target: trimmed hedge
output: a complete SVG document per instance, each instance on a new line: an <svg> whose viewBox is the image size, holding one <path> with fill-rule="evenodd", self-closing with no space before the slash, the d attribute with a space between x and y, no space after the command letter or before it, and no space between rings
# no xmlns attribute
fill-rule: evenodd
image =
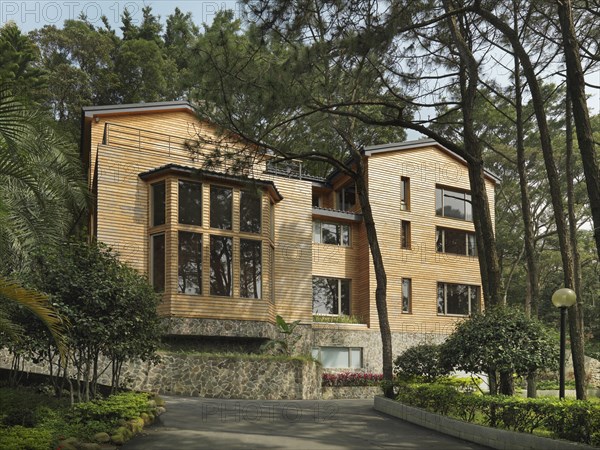
<svg viewBox="0 0 600 450"><path fill-rule="evenodd" d="M383 379L383 375L379 374L355 372L342 372L338 373L322 373L322 386L329 387L341 387L364 386L379 386Z"/></svg>
<svg viewBox="0 0 600 450"><path fill-rule="evenodd" d="M571 400L561 400L550 398L529 399L509 396L493 396L464 392L460 392L452 386L436 384L420 384L406 385L399 385L398 401L402 403L436 413L450 416L465 421L514 431L549 435L554 438L562 439L594 445L600 445L600 404L587 401Z"/></svg>

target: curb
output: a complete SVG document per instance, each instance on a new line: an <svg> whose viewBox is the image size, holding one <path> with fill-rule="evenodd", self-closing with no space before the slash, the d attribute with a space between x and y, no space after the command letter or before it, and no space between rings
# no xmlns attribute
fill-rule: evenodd
<svg viewBox="0 0 600 450"><path fill-rule="evenodd" d="M598 447L594 447L584 444L541 437L529 434L493 428L465 422L409 406L377 395L374 399L374 409L378 411L429 429L468 441L502 450L560 450L571 449L575 450L594 449L598 450Z"/></svg>

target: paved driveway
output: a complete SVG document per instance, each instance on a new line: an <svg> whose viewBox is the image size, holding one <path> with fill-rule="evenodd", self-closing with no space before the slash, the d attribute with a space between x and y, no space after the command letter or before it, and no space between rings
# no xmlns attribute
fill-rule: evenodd
<svg viewBox="0 0 600 450"><path fill-rule="evenodd" d="M373 400L287 401L256 401L209 399L165 396L167 412L160 416L156 423L124 446L124 450L184 449L250 449L254 448L275 449L358 449L392 447L411 449L482 449L487 448L438 433L385 415L373 410Z"/></svg>

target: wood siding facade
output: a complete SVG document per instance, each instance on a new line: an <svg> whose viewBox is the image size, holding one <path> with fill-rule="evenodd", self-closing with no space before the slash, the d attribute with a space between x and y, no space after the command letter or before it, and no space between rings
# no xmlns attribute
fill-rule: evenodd
<svg viewBox="0 0 600 450"><path fill-rule="evenodd" d="M149 107L135 112L91 111L85 116L82 157L88 172L88 183L95 196L95 206L89 219L92 235L117 251L122 259L143 273L150 273L150 236L164 232L166 244L165 269L165 288L160 313L168 317L245 320L273 323L277 314L287 319L312 323L312 276L348 279L351 283L349 312L361 318L369 329L379 329L375 299L375 276L364 225L361 221L339 218L323 219L313 210L312 195L319 194L323 209L337 207L336 190L348 182L341 177L334 178L330 184L266 173L264 161L256 164L248 176L272 183L284 199L274 199L265 189L261 202L261 231L259 235L240 232L239 202L241 186L202 178L202 224L197 226L178 224L178 180L199 180L167 173L146 181L139 176L171 163L203 170L203 162L191 156L184 143L197 138L198 133L216 135L213 128L197 121L189 108L182 107L169 110ZM444 254L436 252L436 226L473 232L473 222L436 216L436 185L469 190L468 172L465 165L435 145L382 152L365 157L369 192L388 279L388 308L391 327L393 332L450 332L459 317L439 315L437 311L437 282L444 282L481 286L477 257ZM178 231L190 231L202 234L202 296L178 293ZM233 295L229 297L210 296L209 274L210 260L209 236L231 236L233 240ZM240 297L239 245L242 238L260 240L262 244L262 295L258 300ZM233 188L233 225L231 231L210 228L210 187L212 183ZM351 226L350 246L313 243L313 223L315 219L341 222ZM160 180L166 182L166 224L153 227L150 223L150 184ZM410 313L402 313L402 278L412 279L412 304ZM401 177L410 178L410 209L402 210L400 206ZM402 220L410 222L411 232L410 249L401 249ZM490 209L494 212L494 182L490 179L487 186Z"/></svg>

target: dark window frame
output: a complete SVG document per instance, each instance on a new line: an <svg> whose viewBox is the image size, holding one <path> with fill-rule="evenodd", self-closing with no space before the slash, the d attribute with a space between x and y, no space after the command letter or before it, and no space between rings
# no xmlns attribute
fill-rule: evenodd
<svg viewBox="0 0 600 450"><path fill-rule="evenodd" d="M259 235L262 233L263 226L262 223L263 214L262 209L262 192L255 192L248 190L240 190L239 203L240 233L249 233ZM243 204L245 195L246 195L253 200L258 200L258 230L248 229L244 229L245 224L248 223L244 220L243 213Z"/></svg>
<svg viewBox="0 0 600 450"><path fill-rule="evenodd" d="M233 205L234 191L233 187L211 184L209 189L210 189L209 223L210 228L215 229L229 231L233 231ZM213 202L213 190L217 190L230 191L231 194L229 199L230 203L229 207L230 211L229 223L229 227L223 227L219 225L215 226L212 219L216 216L213 216L214 207Z"/></svg>
<svg viewBox="0 0 600 450"><path fill-rule="evenodd" d="M210 234L209 243L209 257L210 267L209 284L210 286L209 291L211 296L226 297L233 297L234 287L234 283L233 270L235 261L233 236ZM213 253L215 246L213 242L219 239L230 243L229 247L230 251L230 261L228 261L228 268L223 272L228 276L229 280L222 280L229 283L229 293L221 293L215 290L216 267L212 264L217 260L213 260ZM218 262L223 263L222 255ZM225 288L228 286L220 286Z"/></svg>
<svg viewBox="0 0 600 450"><path fill-rule="evenodd" d="M412 238L411 236L412 232L411 221L401 220L401 230L400 235L401 233L400 245L401 249L411 250L411 245Z"/></svg>
<svg viewBox="0 0 600 450"><path fill-rule="evenodd" d="M263 249L262 240L252 239L240 238L239 253L239 294L240 298L257 299L261 299L263 291L262 281L263 279ZM259 257L258 283L255 288L253 295L249 295L249 291L247 289L247 283L243 283L246 272L244 266L244 256L243 249L244 243L249 243L258 244Z"/></svg>
<svg viewBox="0 0 600 450"><path fill-rule="evenodd" d="M401 176L400 195L400 207L401 211L410 211L410 177Z"/></svg>
<svg viewBox="0 0 600 450"><path fill-rule="evenodd" d="M437 284L437 315L440 316L467 317L479 310L480 304L480 286L459 283L439 282ZM448 286L457 287L467 287L467 301L468 311L466 314L458 313L448 313ZM443 291L442 296L443 298L440 297L440 288ZM475 300L476 304L472 304Z"/></svg>
<svg viewBox="0 0 600 450"><path fill-rule="evenodd" d="M178 230L177 261L178 274L177 281L177 290L178 294L187 295L202 295L203 291L202 287L203 275L203 234L200 233L182 230ZM198 278L197 283L197 292L186 292L187 288L186 286L182 292L182 286L181 282L182 276L182 234L186 234L199 237L199 251L196 259L196 263L199 259L199 270L197 270L197 274ZM184 274L183 278L186 278Z"/></svg>
<svg viewBox="0 0 600 450"><path fill-rule="evenodd" d="M402 298L402 305L401 312L404 314L412 314L412 278L401 278ZM405 283L408 284L407 291L407 296L405 290Z"/></svg>
<svg viewBox="0 0 600 450"><path fill-rule="evenodd" d="M436 202L435 206L436 210L436 216L469 222L473 222L472 199L470 191L466 190L438 185L436 185ZM457 217L452 215L448 215L446 211L446 205L445 198L451 198L456 201L463 202L462 217ZM441 199L441 205L438 203ZM462 196L462 199L458 198Z"/></svg>
<svg viewBox="0 0 600 450"><path fill-rule="evenodd" d="M313 220L313 243L316 243L326 245L335 245L343 247L351 247L352 243L352 236L351 238L352 230L352 226L348 224L336 222L330 222L318 220ZM336 243L327 242L323 242L323 225L334 226L336 227L336 231L337 241ZM344 241L345 230L347 237L347 242ZM315 236L319 235L318 236L318 240L315 240Z"/></svg>
<svg viewBox="0 0 600 450"><path fill-rule="evenodd" d="M475 236L475 232L446 227L437 227L436 229L436 251L439 253L473 257L477 257L477 249ZM465 253L460 253L449 251L447 250L446 239L446 233L449 231L455 233L464 233ZM441 243L439 239L441 236ZM470 242L472 239L473 243Z"/></svg>
<svg viewBox="0 0 600 450"><path fill-rule="evenodd" d="M167 183L164 179L157 182L150 184L150 226L154 227L166 225L166 221L167 217L166 213L167 191ZM158 207L157 209L156 198L157 193L156 189L159 187L162 187L162 222L158 223L156 222Z"/></svg>
<svg viewBox="0 0 600 450"><path fill-rule="evenodd" d="M313 284L313 291L312 306L314 315L333 316L347 316L351 315L352 308L351 301L351 279L322 276L312 276ZM337 296L336 307L337 313L323 313L315 311L315 290L314 288L316 279L326 280L328 283L335 280L337 283ZM343 311L344 307L343 302L343 288L342 283L346 284L347 294L347 312Z"/></svg>
<svg viewBox="0 0 600 450"><path fill-rule="evenodd" d="M149 279L150 283L154 288L155 292L164 293L166 289L166 249L167 251L166 235L163 231L159 233L150 234L150 274ZM162 237L163 242L162 263L162 286L156 286L157 277L155 260L156 254L155 246L156 238L160 238L158 237Z"/></svg>
<svg viewBox="0 0 600 450"><path fill-rule="evenodd" d="M178 213L178 224L184 225L195 226L202 226L203 204L203 183L184 179L177 179L178 195L177 203ZM182 185L186 185L184 184L193 185L199 189L199 221L196 222L192 221L184 221L185 218L182 215L182 211L185 213L184 205L182 203Z"/></svg>

